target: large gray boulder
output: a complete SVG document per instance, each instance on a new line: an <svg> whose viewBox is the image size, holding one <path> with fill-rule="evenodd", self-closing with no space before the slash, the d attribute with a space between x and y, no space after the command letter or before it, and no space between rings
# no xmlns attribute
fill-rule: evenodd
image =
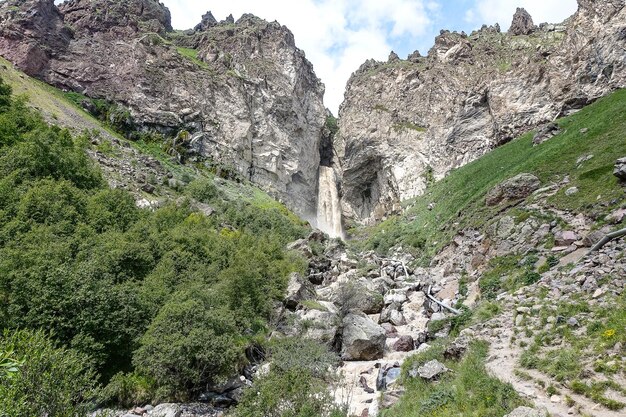
<svg viewBox="0 0 626 417"><path fill-rule="evenodd" d="M379 359L383 357L386 338L384 329L369 318L363 314L350 313L343 319L343 333L341 355L342 359L348 361L366 361Z"/></svg>
<svg viewBox="0 0 626 417"><path fill-rule="evenodd" d="M438 379L441 375L449 371L449 370L445 365L440 362L436 360L432 360L417 368L409 371L409 375L414 378L418 376L423 379L428 380L434 380Z"/></svg>
<svg viewBox="0 0 626 417"><path fill-rule="evenodd" d="M518 8L515 14L510 28L509 33L513 35L528 35L535 31L536 27L530 14L523 8Z"/></svg>
<svg viewBox="0 0 626 417"><path fill-rule="evenodd" d="M504 201L512 201L526 198L540 187L541 181L534 175L527 173L522 173L499 184L487 193L486 204L489 206L494 206Z"/></svg>
<svg viewBox="0 0 626 417"><path fill-rule="evenodd" d="M298 273L291 274L286 296L284 302L286 308L293 311L297 309L301 302L307 300L314 300L316 296L316 291L312 284Z"/></svg>

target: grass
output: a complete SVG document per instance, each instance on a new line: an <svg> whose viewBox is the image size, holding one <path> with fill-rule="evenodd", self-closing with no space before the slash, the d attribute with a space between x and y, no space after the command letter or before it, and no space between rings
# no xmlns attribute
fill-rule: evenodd
<svg viewBox="0 0 626 417"><path fill-rule="evenodd" d="M626 338L626 294L621 295L609 301L612 308L608 309L601 305L591 304L578 297L557 302L550 308L540 310L540 328L545 325L548 316L565 318L576 317L581 327L580 332L563 322L550 330L541 330L536 334L532 343L520 356L520 365L524 368L537 370L571 389L578 394L583 395L612 410L622 409L626 405L607 397L607 391L611 390L626 395L626 388L613 381L614 375L623 373L624 363L619 354L613 355L609 354L618 342L624 345ZM598 376L589 383L589 372Z"/></svg>
<svg viewBox="0 0 626 417"><path fill-rule="evenodd" d="M383 412L382 417L416 417L420 416L439 417L466 416L499 417L524 404L511 385L504 383L489 375L484 365L488 350L487 342L474 342L468 352L460 361L444 360L443 354L444 344L438 344L426 351L407 360L403 367L404 384L407 391L398 404L389 410ZM412 378L408 377L408 371L433 359L437 359L446 365L451 371L447 373L437 382L428 382L418 378Z"/></svg>
<svg viewBox="0 0 626 417"><path fill-rule="evenodd" d="M589 398L611 410L617 411L623 409L626 405L622 402L611 399L606 396L606 390L612 390L624 395L626 394L626 390L616 383L612 381L606 381L586 383L579 380L577 380L571 383L571 388L576 394L583 395Z"/></svg>
<svg viewBox="0 0 626 417"><path fill-rule="evenodd" d="M404 122L400 123L393 124L393 128L396 133L399 133L406 130L417 131L415 132L423 133L427 131L427 128L418 125L410 122Z"/></svg>
<svg viewBox="0 0 626 417"><path fill-rule="evenodd" d="M407 202L408 208L403 215L392 217L376 226L355 231L356 245L384 253L396 245L401 245L407 250L412 250L425 264L460 230L471 227L481 229L492 219L508 212L500 206L486 207L485 196L489 190L499 183L520 173L531 173L539 177L543 185L560 182L568 175L571 183L547 200L549 204L558 209L589 214L601 215L608 212L624 201L624 193L616 178L612 175L613 165L618 158L623 156L624 144L623 133L626 129L626 90L620 90L602 99L571 116L557 121L564 132L537 147L532 145L532 132L494 150L474 162L452 172L445 178L432 186L425 195ZM591 154L595 156L579 168L576 163L579 157ZM575 186L580 190L573 196L565 196L565 189ZM589 130L584 134L579 131L584 128ZM433 202L435 207L427 208Z"/></svg>
<svg viewBox="0 0 626 417"><path fill-rule="evenodd" d="M204 69L209 69L208 64L200 59L198 53L199 52L195 49L176 46L177 50L179 54L188 59L200 67Z"/></svg>

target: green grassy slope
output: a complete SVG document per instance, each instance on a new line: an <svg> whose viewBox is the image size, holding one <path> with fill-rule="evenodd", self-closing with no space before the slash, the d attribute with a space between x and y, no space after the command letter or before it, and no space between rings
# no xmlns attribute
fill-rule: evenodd
<svg viewBox="0 0 626 417"><path fill-rule="evenodd" d="M538 146L532 146L532 132L498 148L476 161L456 170L430 188L425 195L406 203L407 208L404 215L393 217L373 228L355 232L357 244L384 252L396 245L412 250L425 261L438 252L460 230L470 227L480 228L501 211L503 207L486 207L485 195L493 187L504 180L525 172L536 174L545 186L558 183L569 175L570 183L547 201L554 208L589 214L600 220L606 212L625 202L624 191L612 173L615 160L626 155L626 91L622 90L600 100L576 114L557 121L563 130L561 134ZM578 187L579 193L567 197L564 192L571 187ZM587 155L593 155L592 159L579 165L576 160ZM432 210L427 209L430 203L435 203Z"/></svg>

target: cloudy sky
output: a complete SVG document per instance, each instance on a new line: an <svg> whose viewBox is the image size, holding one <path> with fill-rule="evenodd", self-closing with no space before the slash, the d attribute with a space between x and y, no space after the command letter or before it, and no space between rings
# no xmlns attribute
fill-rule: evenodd
<svg viewBox="0 0 626 417"><path fill-rule="evenodd" d="M162 0L171 10L174 28L185 29L195 26L209 9L219 21L232 13L236 20L244 13L252 13L269 21L276 20L290 28L294 33L298 47L304 50L308 58L314 65L316 73L326 85L325 103L335 114L343 98L344 87L351 74L368 58L386 60L391 50L395 51L403 58L416 49L425 54L433 44L435 35L443 28L453 30L470 32L485 23L490 24L499 22L503 30L508 29L516 7L525 7L532 15L536 23L547 22L561 22L577 10L577 0L261 0Z"/></svg>

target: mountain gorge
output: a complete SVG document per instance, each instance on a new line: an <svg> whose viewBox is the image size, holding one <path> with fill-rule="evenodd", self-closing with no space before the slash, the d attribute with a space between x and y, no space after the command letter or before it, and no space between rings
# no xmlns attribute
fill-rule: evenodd
<svg viewBox="0 0 626 417"><path fill-rule="evenodd" d="M473 416L477 417L618 416L626 409L626 228L626 0L578 0L578 12L564 22L536 24L524 9L517 9L508 33L495 24L468 34L443 30L425 57L416 51L403 60L393 51L386 62L368 60L351 75L337 118L323 106L324 86L288 28L249 14L219 21L208 11L192 30L174 30L169 10L157 0L0 0L0 327L0 417L355 417Z"/></svg>

